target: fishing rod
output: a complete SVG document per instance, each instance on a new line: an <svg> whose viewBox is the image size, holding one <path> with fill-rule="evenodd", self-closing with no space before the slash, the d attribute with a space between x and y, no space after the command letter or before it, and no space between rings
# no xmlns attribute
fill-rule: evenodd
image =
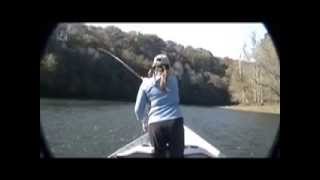
<svg viewBox="0 0 320 180"><path fill-rule="evenodd" d="M123 61L119 58L110 52L104 49L100 48L98 48L98 50L111 56L119 62L128 70L134 75L141 80L143 80L143 77L142 77L129 66ZM146 116L142 123L143 127L142 128L143 131L141 132L145 133L146 132L148 127L147 123L148 121L147 122L148 118Z"/></svg>
<svg viewBox="0 0 320 180"><path fill-rule="evenodd" d="M129 66L123 61L119 58L113 54L111 52L101 48L98 48L99 51L107 54L111 56L119 62L128 70L134 75L141 80L143 79L140 75L139 76L137 72L136 72Z"/></svg>

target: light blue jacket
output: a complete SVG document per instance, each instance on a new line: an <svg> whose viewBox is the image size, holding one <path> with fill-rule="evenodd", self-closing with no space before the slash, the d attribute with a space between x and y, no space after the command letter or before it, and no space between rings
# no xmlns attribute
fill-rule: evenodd
<svg viewBox="0 0 320 180"><path fill-rule="evenodd" d="M177 79L175 75L170 75L168 78L166 92L162 91L159 86L159 81L160 83L159 77L144 78L142 84L141 84L137 95L135 107L135 112L137 120L143 121L148 120L148 124L162 121L175 119L183 116L179 107L179 94L178 83Z"/></svg>

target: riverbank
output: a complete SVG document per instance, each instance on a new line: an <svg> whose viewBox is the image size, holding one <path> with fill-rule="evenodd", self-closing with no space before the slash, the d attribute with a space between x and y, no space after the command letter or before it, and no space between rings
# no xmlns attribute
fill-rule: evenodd
<svg viewBox="0 0 320 180"><path fill-rule="evenodd" d="M236 110L243 111L249 111L256 112L269 113L280 114L280 104L276 104L274 105L265 105L261 106L253 105L242 105L226 106L222 106L221 108Z"/></svg>

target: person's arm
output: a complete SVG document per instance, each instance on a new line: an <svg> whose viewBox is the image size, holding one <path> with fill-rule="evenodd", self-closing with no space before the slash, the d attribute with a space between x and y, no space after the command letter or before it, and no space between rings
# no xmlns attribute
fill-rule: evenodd
<svg viewBox="0 0 320 180"><path fill-rule="evenodd" d="M145 109L144 118L143 116L144 119L142 121L142 126L143 132L146 132L148 128L148 121L149 119L148 114L150 110L150 105L151 104L147 103Z"/></svg>
<svg viewBox="0 0 320 180"><path fill-rule="evenodd" d="M143 84L141 84L137 95L135 106L135 113L137 120L142 121L144 120L146 108L147 101L147 97L143 89Z"/></svg>

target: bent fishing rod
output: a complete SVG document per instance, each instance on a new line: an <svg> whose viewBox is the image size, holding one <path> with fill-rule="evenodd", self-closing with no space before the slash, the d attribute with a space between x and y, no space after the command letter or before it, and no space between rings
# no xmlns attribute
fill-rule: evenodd
<svg viewBox="0 0 320 180"><path fill-rule="evenodd" d="M104 49L100 48L98 48L99 51L107 54L111 56L119 62L128 70L134 75L141 80L143 80L143 77L137 74L139 73L136 72L129 66L123 61L119 58L110 52ZM143 127L142 128L142 133L145 133L147 131L148 125L147 126L148 119L146 116L142 123Z"/></svg>
<svg viewBox="0 0 320 180"><path fill-rule="evenodd" d="M119 58L113 54L109 51L101 48L98 48L99 51L109 55L113 57L115 59L120 63L128 70L134 75L141 80L143 79L142 76L138 75L138 73L136 72L129 66L123 61Z"/></svg>

